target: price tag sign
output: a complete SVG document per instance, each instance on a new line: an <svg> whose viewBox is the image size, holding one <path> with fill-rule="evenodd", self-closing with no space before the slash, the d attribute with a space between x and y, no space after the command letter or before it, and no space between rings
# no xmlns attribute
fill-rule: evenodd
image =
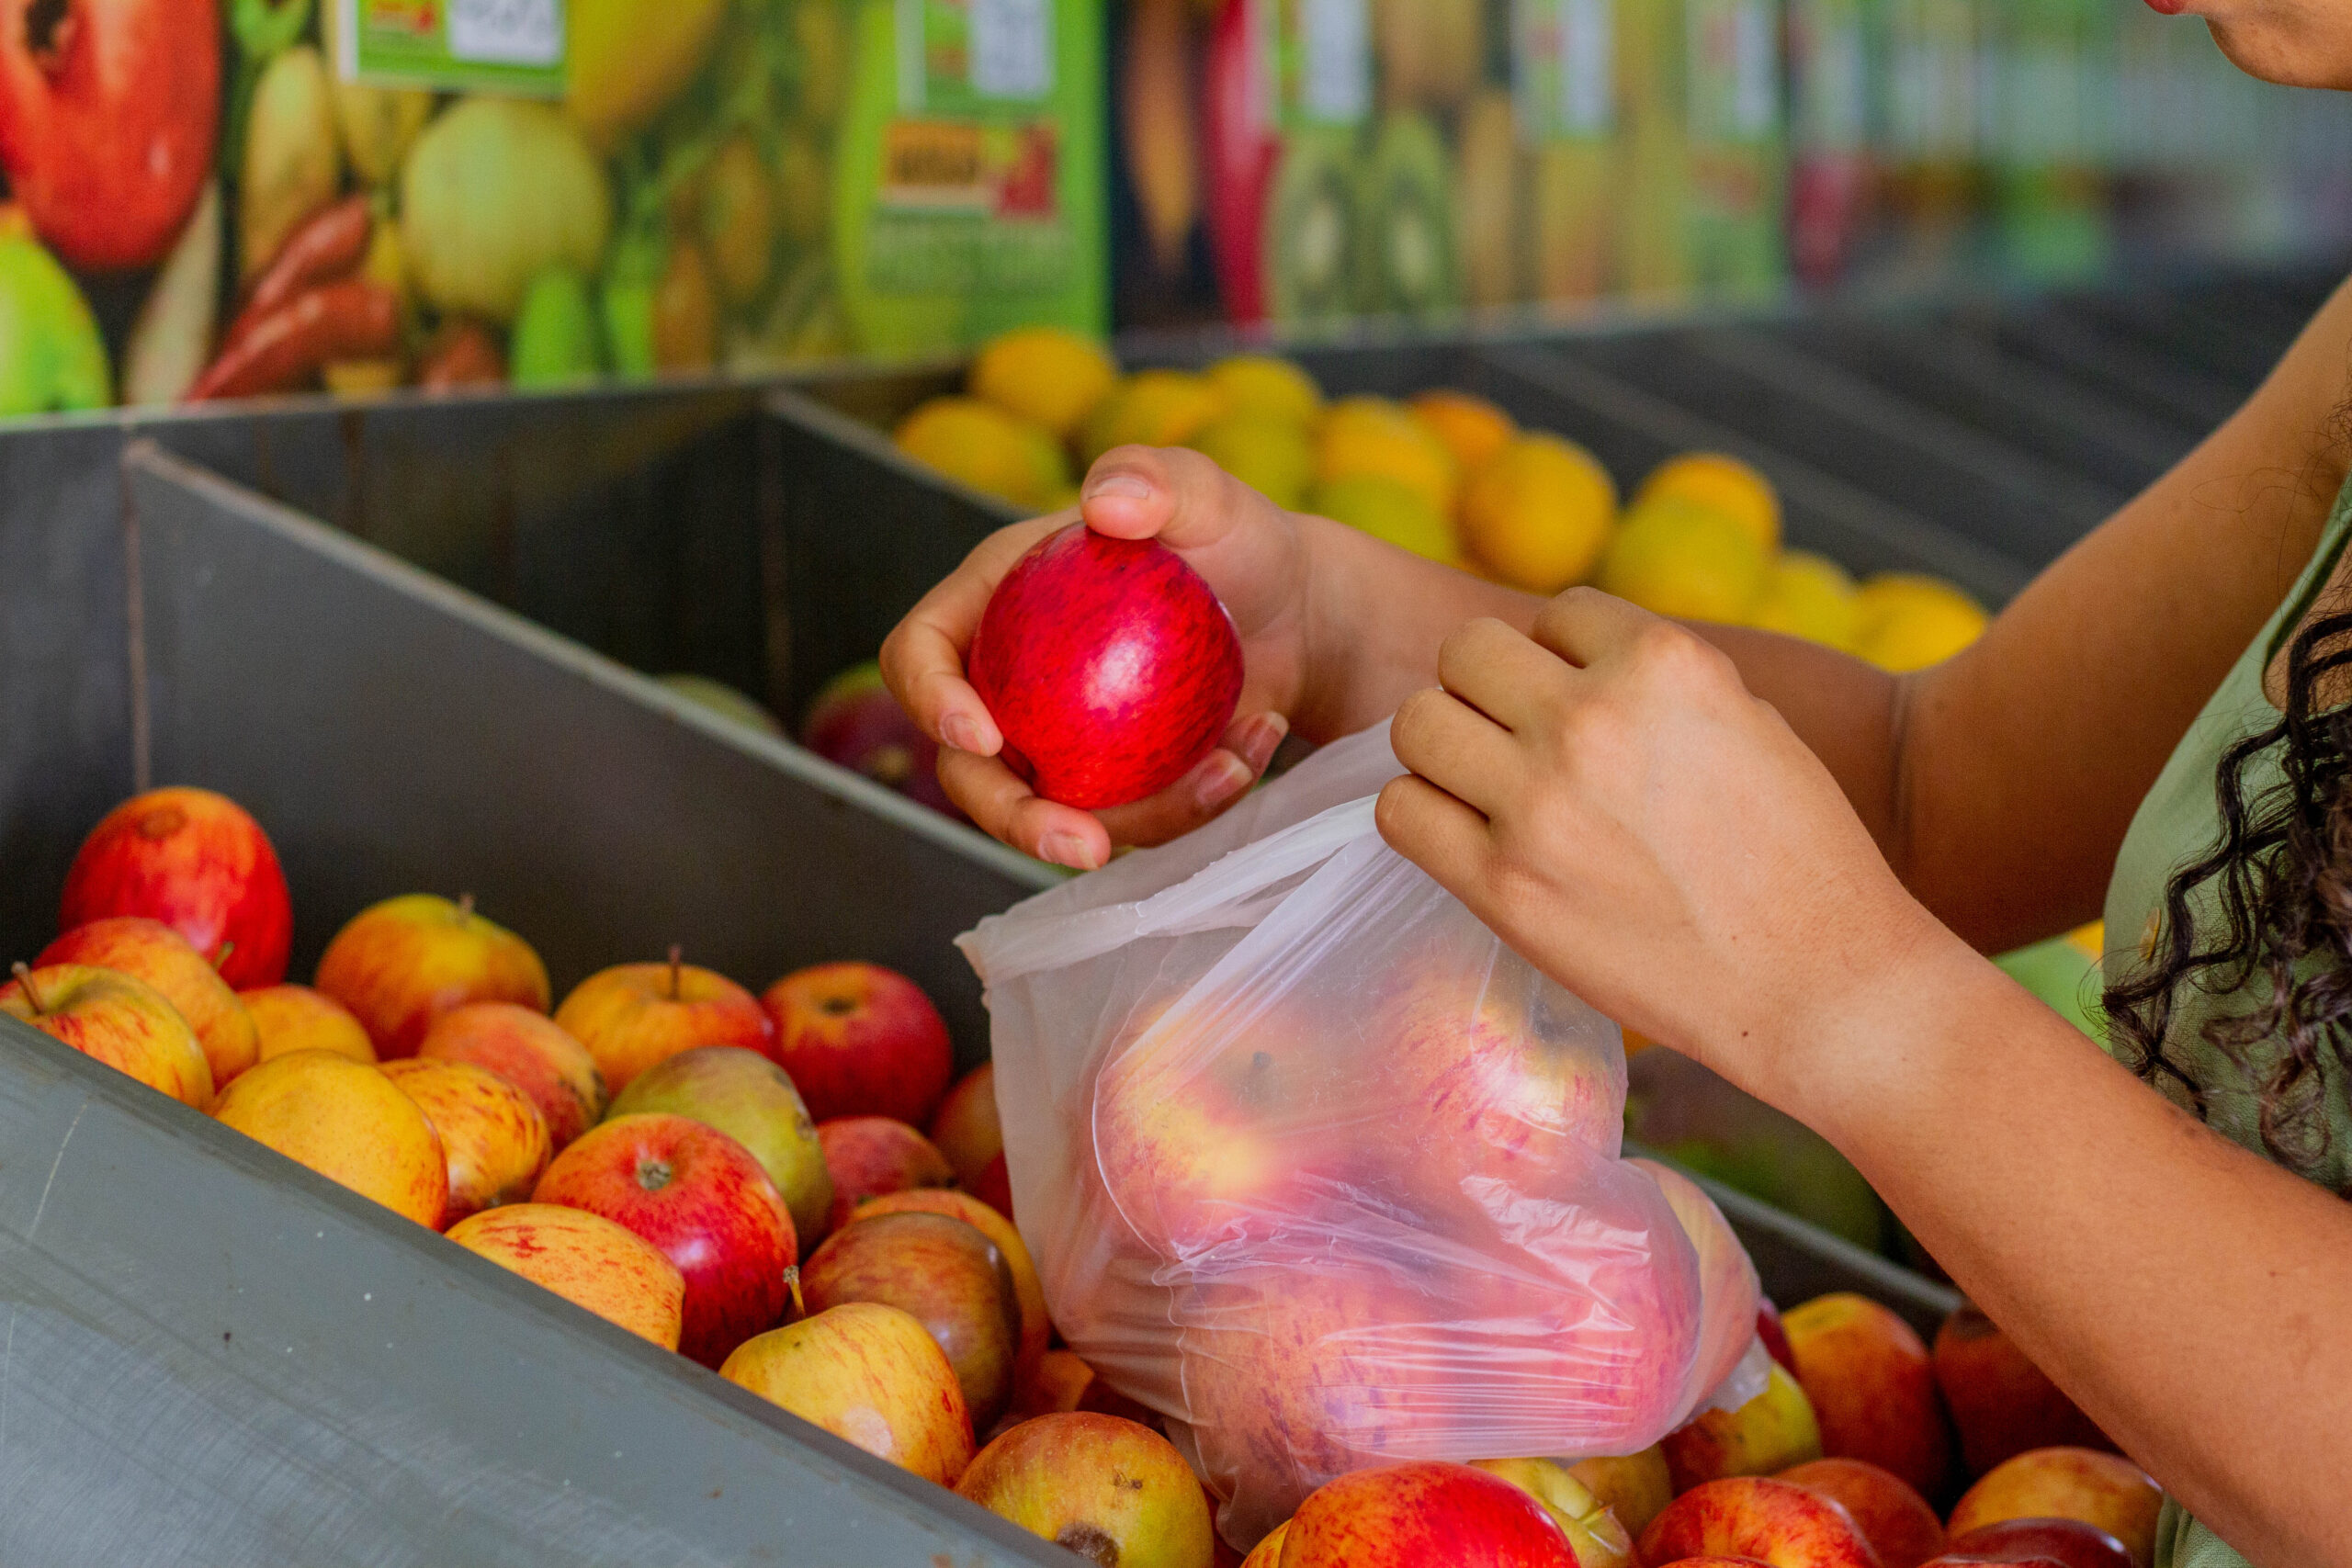
<svg viewBox="0 0 2352 1568"><path fill-rule="evenodd" d="M566 0L330 0L335 8L336 68L345 80L459 91L491 91L534 96L560 97L566 85Z"/></svg>

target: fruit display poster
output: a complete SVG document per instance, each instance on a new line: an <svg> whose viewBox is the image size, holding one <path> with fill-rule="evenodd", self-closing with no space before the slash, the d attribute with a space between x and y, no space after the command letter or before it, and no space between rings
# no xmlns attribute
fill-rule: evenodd
<svg viewBox="0 0 2352 1568"><path fill-rule="evenodd" d="M1109 326L1101 6L1062 0L64 0L9 6L0 66L0 417L315 391L565 387L612 378L762 372L820 359L893 358L948 352L1032 321L1100 333Z"/></svg>

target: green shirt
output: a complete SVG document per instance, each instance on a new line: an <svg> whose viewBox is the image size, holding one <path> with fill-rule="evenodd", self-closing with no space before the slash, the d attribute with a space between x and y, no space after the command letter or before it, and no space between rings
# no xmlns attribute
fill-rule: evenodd
<svg viewBox="0 0 2352 1568"><path fill-rule="evenodd" d="M2238 739L2274 725L2279 716L2262 688L2266 670L2326 582L2352 531L2352 482L2336 500L2317 548L2296 585L2231 670L2180 741L2134 816L2118 856L2105 905L2109 969L2143 963L2167 882L2179 865L2212 848L2221 834L2215 772L2223 752ZM2203 1094L2209 1125L2237 1143L2263 1154L2255 1087L2279 1055L2278 1047L2248 1046L2243 1066L2202 1037L2202 1025L2218 1015L2244 1012L2253 999L2245 994L2213 996L2191 985L2177 997L2167 1036L2168 1058L2181 1065ZM2245 1559L2168 1500L2157 1537L2156 1568L2245 1568ZM2352 1083L2340 1065L2329 1060L2321 1066L2330 1141L2322 1179L2343 1191L2352 1175ZM2249 802L2283 778L2276 750L2254 758L2244 775ZM2215 930L2217 897L2210 882L2189 898L2194 930ZM2186 1107L2188 1092L2166 1080L2163 1089Z"/></svg>

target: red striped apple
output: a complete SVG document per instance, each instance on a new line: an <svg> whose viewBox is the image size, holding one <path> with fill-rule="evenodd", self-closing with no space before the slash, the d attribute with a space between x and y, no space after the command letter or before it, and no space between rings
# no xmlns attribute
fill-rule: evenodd
<svg viewBox="0 0 2352 1568"><path fill-rule="evenodd" d="M481 1210L526 1199L553 1153L544 1119L523 1091L484 1068L470 1064L408 1059L383 1065L381 1070L426 1113L441 1143L448 1173L448 1195L442 1222L444 1227Z"/></svg>
<svg viewBox="0 0 2352 1568"><path fill-rule="evenodd" d="M665 1255L628 1230L597 1214L560 1205L525 1202L482 1211L449 1226L447 1238L594 1314L669 1350L678 1348L685 1287L683 1275Z"/></svg>
<svg viewBox="0 0 2352 1568"><path fill-rule="evenodd" d="M854 1216L855 1220L893 1213L933 1213L958 1219L978 1228L997 1246L1012 1276L1020 1318L1016 1382L1033 1372L1046 1351L1052 1330L1043 1289L1030 1251L1012 1222L972 1194L944 1188L917 1188L882 1194L860 1202Z"/></svg>
<svg viewBox="0 0 2352 1568"><path fill-rule="evenodd" d="M669 1056L702 1046L739 1046L771 1054L774 1028L756 998L741 987L714 971L683 964L674 946L667 962L626 964L605 969L579 983L556 1011L555 1021L587 1046L609 1092L618 1096L638 1074Z"/></svg>
<svg viewBox="0 0 2352 1568"><path fill-rule="evenodd" d="M962 1186L974 1191L992 1164L1002 1153L1004 1144L995 1099L993 1062L984 1063L956 1081L944 1098L928 1128L928 1137L948 1160Z"/></svg>
<svg viewBox="0 0 2352 1568"><path fill-rule="evenodd" d="M1144 798L1175 783L1210 753L1230 723L1242 688L1244 656L1232 620L1207 584L1175 552L1154 540L1115 540L1075 523L1039 541L1000 581L983 613L969 652L969 677L1004 738L1004 760L1045 797L1089 810Z"/></svg>
<svg viewBox="0 0 2352 1568"><path fill-rule="evenodd" d="M260 824L234 802L211 791L176 786L150 791L119 804L102 819L81 845L65 878L60 919L61 931L109 916L144 916L172 926L203 956L216 964L224 981L238 989L276 984L284 977L291 934L290 899L279 860Z"/></svg>
<svg viewBox="0 0 2352 1568"><path fill-rule="evenodd" d="M816 1127L791 1077L763 1054L736 1046L702 1046L670 1056L639 1073L612 1105L614 1116L656 1111L684 1115L722 1131L743 1145L765 1168L785 1200L803 1245L811 1246L827 1233L834 1190Z"/></svg>
<svg viewBox="0 0 2352 1568"><path fill-rule="evenodd" d="M258 1061L265 1061L302 1049L325 1050L360 1063L376 1064L375 1049L363 1026L343 1006L312 988L290 982L238 992L255 1027Z"/></svg>
<svg viewBox="0 0 2352 1568"><path fill-rule="evenodd" d="M366 1027L380 1058L389 1061L413 1055L437 1018L472 1001L506 1001L546 1012L549 999L548 980L540 958L524 940L475 912L470 894L456 902L432 894L410 894L381 901L351 919L333 939L320 960L315 987L345 1007Z"/></svg>
<svg viewBox="0 0 2352 1568"><path fill-rule="evenodd" d="M1853 1459L1829 1458L1801 1464L1781 1472L1779 1478L1812 1489L1843 1505L1876 1553L1883 1568L1913 1568L1946 1551L1946 1533L1932 1506L1909 1484L1878 1466Z"/></svg>
<svg viewBox="0 0 2352 1568"><path fill-rule="evenodd" d="M1544 1506L1518 1487L1468 1465L1419 1461L1357 1472L1324 1484L1303 1502L1289 1525L1280 1561L1283 1568L1419 1568L1442 1562L1449 1568L1577 1568L1577 1555Z"/></svg>
<svg viewBox="0 0 2352 1568"><path fill-rule="evenodd" d="M1631 1532L1583 1483L1558 1462L1539 1457L1474 1461L1474 1466L1515 1485L1543 1504L1569 1541L1580 1568L1639 1568Z"/></svg>
<svg viewBox="0 0 2352 1568"><path fill-rule="evenodd" d="M48 945L35 961L38 967L75 963L116 969L146 981L170 1000L195 1032L203 1047L216 1090L253 1066L258 1055L258 1037L251 1014L215 970L174 928L145 917L118 916L99 919L70 930Z"/></svg>
<svg viewBox="0 0 2352 1568"><path fill-rule="evenodd" d="M1019 1343L1019 1305L1002 1254L982 1231L960 1219L927 1213L891 1213L854 1220L818 1247L801 1269L800 1284L808 1311L818 1312L854 1301L876 1302L900 1308L917 1318L939 1343L956 1371L970 1418L978 1431L989 1427L1012 1403Z"/></svg>
<svg viewBox="0 0 2352 1568"><path fill-rule="evenodd" d="M1981 1475L2017 1454L2039 1448L2076 1447L2111 1450L2115 1445L1981 1309L1965 1302L1940 1325L1930 1352L1936 1381L1957 1429L1962 1459L1970 1476Z"/></svg>
<svg viewBox="0 0 2352 1568"><path fill-rule="evenodd" d="M607 1101L604 1081L588 1049L543 1012L509 1002L475 1002L453 1010L435 1020L417 1050L420 1059L469 1063L496 1074L528 1096L546 1122L552 1146L559 1152L605 1116Z"/></svg>
<svg viewBox="0 0 2352 1568"><path fill-rule="evenodd" d="M910 1125L882 1117L850 1117L819 1123L817 1132L834 1193L826 1228L829 1232L849 1223L858 1204L872 1197L914 1188L944 1188L953 1184L954 1176L944 1156Z"/></svg>
<svg viewBox="0 0 2352 1568"><path fill-rule="evenodd" d="M2155 1529L2164 1495L2154 1480L2126 1458L2089 1449L2059 1447L2030 1450L2007 1460L1980 1479L1964 1494L1947 1520L1947 1529L1955 1540L1989 1525L2015 1518L2051 1517L2075 1519L2102 1529L2121 1541L2139 1568L2148 1568L2154 1558Z"/></svg>
<svg viewBox="0 0 2352 1568"><path fill-rule="evenodd" d="M554 1159L537 1183L532 1199L584 1209L618 1223L650 1243L677 1265L687 1282L680 1352L716 1369L741 1343L776 1323L789 1301L787 1272L798 1256L791 1218L773 1183L752 1156L725 1134L683 1116L646 1114L609 1120L582 1136Z"/></svg>
<svg viewBox="0 0 2352 1568"><path fill-rule="evenodd" d="M202 1109L212 1100L213 1089L209 1064L198 1037L168 998L145 982L116 969L62 964L34 970L20 963L15 966L16 978L0 989L0 1009L82 1053L190 1106Z"/></svg>
<svg viewBox="0 0 2352 1568"><path fill-rule="evenodd" d="M1172 1444L1148 1427L1111 1416L1074 1413L1045 1416L1012 1427L983 1448L956 1486L962 1496L1091 1562L1125 1568L1211 1568L1215 1546L1208 1508L1199 1483Z"/></svg>
<svg viewBox="0 0 2352 1568"><path fill-rule="evenodd" d="M944 1353L921 1323L901 1310L876 1303L852 1303L755 1337L740 1346L720 1367L720 1375L865 1450L941 1486L954 1486L974 1458L973 1432L958 1382Z"/></svg>
<svg viewBox="0 0 2352 1568"><path fill-rule="evenodd" d="M856 1115L880 1115L920 1126L933 1115L948 1086L953 1068L952 1048L945 1024L928 997L907 977L876 964L836 962L798 970L775 982L761 998L774 1027L774 1054L819 1122Z"/></svg>
<svg viewBox="0 0 2352 1568"><path fill-rule="evenodd" d="M1797 1372L1818 1421L1824 1455L1861 1459L1892 1472L1925 1495L1941 1495L1951 1466L1951 1444L1927 1347L1914 1329L1889 1307L1854 1292L1838 1292L1813 1299L1783 1314L1783 1325L1797 1365Z"/></svg>
<svg viewBox="0 0 2352 1568"><path fill-rule="evenodd" d="M1881 1568L1872 1550L1843 1506L1833 1499L1792 1483L1765 1477L1743 1476L1711 1481L1682 1494L1649 1526L1637 1545L1644 1562L1668 1564L1694 1556L1751 1557L1775 1568Z"/></svg>

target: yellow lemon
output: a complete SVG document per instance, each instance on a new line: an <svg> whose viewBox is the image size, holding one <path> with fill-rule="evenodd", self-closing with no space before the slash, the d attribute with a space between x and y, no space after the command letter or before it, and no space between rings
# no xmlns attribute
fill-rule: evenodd
<svg viewBox="0 0 2352 1568"><path fill-rule="evenodd" d="M1226 411L1223 398L1205 377L1189 372L1153 368L1129 376L1099 402L1081 426L1080 451L1088 464L1114 446L1131 444L1159 446L1182 445Z"/></svg>
<svg viewBox="0 0 2352 1568"><path fill-rule="evenodd" d="M1749 615L1749 625L1842 649L1851 649L1860 621L1859 601L1854 583L1845 570L1825 558L1804 551L1785 551L1769 568L1763 590Z"/></svg>
<svg viewBox="0 0 2352 1568"><path fill-rule="evenodd" d="M1854 648L1862 658L1892 672L1905 672L1939 662L1972 644L1984 628L1988 616L1974 600L1949 583L1921 574L1886 573L1869 580L1858 592L1860 621Z"/></svg>
<svg viewBox="0 0 2352 1568"><path fill-rule="evenodd" d="M1328 409L1318 433L1317 479L1325 482L1363 474L1381 474L1416 490L1441 517L1452 516L1458 477L1452 453L1430 429L1401 406L1385 399L1361 396L1343 399Z"/></svg>
<svg viewBox="0 0 2352 1568"><path fill-rule="evenodd" d="M1601 566L1600 587L1660 615L1731 624L1745 621L1764 587L1768 562L1753 534L1744 525L1712 508L1681 501L1656 501L1630 510Z"/></svg>
<svg viewBox="0 0 2352 1568"><path fill-rule="evenodd" d="M1210 366L1205 375L1231 412L1311 427L1322 412L1322 393L1307 372L1291 361L1272 355L1243 355L1227 358Z"/></svg>
<svg viewBox="0 0 2352 1568"><path fill-rule="evenodd" d="M1315 455L1311 440L1303 427L1289 421L1232 412L1207 425L1187 444L1287 511L1303 507L1314 478Z"/></svg>
<svg viewBox="0 0 2352 1568"><path fill-rule="evenodd" d="M967 389L970 393L1030 421L1065 441L1117 382L1117 367L1104 348L1094 340L1066 329L1047 326L1019 329L997 336L979 350L970 368Z"/></svg>
<svg viewBox="0 0 2352 1568"><path fill-rule="evenodd" d="M1779 546L1782 515L1776 491L1767 477L1738 458L1713 453L1689 453L1669 459L1652 471L1636 492L1633 504L1636 508L1655 500L1677 499L1713 508L1739 522L1752 533L1767 553Z"/></svg>
<svg viewBox="0 0 2352 1568"><path fill-rule="evenodd" d="M1585 449L1555 434L1540 433L1518 436L1472 475L1463 492L1458 522L1467 553L1504 582L1533 592L1557 592L1589 575L1609 541L1617 509L1614 484L1606 469Z"/></svg>
<svg viewBox="0 0 2352 1568"><path fill-rule="evenodd" d="M1459 564L1459 553L1452 529L1420 492L1393 479L1376 473L1345 476L1316 487L1312 499L1314 511L1416 554L1451 565Z"/></svg>
<svg viewBox="0 0 2352 1568"><path fill-rule="evenodd" d="M1519 432L1510 414L1487 400L1457 390L1441 389L1422 393L1410 403L1411 412L1449 448L1462 475L1471 475L1503 450Z"/></svg>
<svg viewBox="0 0 2352 1568"><path fill-rule="evenodd" d="M967 485L1028 510L1042 512L1054 508L1072 484L1062 448L1046 431L989 402L967 397L940 397L922 404L902 422L895 433L896 444L908 455Z"/></svg>

